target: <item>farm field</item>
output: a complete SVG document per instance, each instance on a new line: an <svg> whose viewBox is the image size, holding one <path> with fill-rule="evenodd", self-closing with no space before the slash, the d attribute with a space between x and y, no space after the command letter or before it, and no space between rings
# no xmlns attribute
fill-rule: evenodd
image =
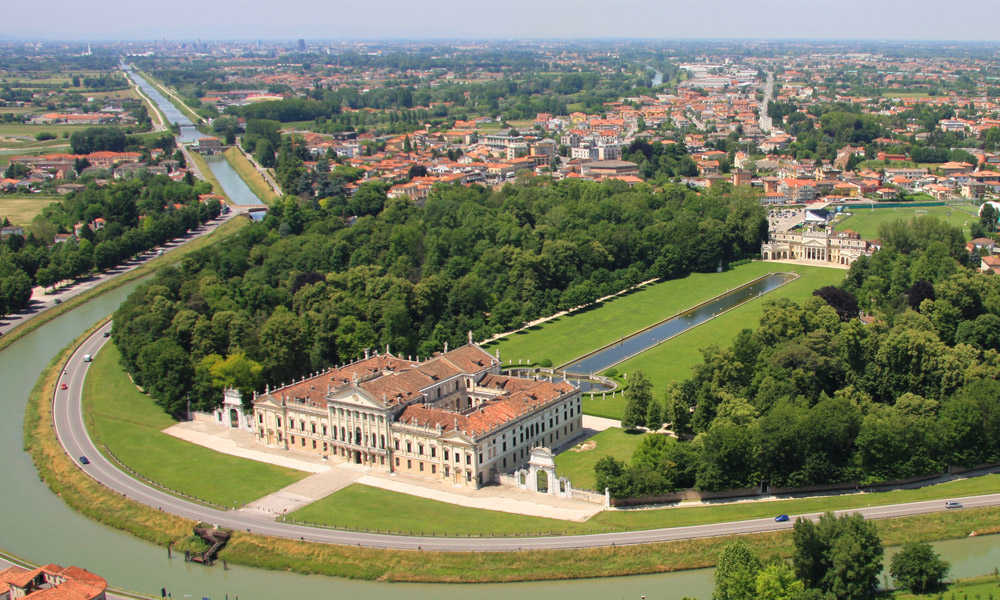
<svg viewBox="0 0 1000 600"><path fill-rule="evenodd" d="M147 396L137 389L119 364L120 353L113 344L108 344L94 358L85 384L83 406L90 434L99 447L108 447L123 463L152 480L188 495L225 506L246 503L271 493L305 477L307 473L219 453L203 447L177 439L160 431L176 423ZM194 469L191 465L211 465L211 469Z"/></svg>
<svg viewBox="0 0 1000 600"><path fill-rule="evenodd" d="M904 207L865 209L854 209L851 216L836 221L835 229L839 230L850 229L860 234L863 238L870 239L877 238L879 225L888 221L903 219L907 221L916 216L916 210L925 210L927 216L932 216L945 221L955 226L962 227L965 233L969 234L969 223L975 219L978 208L970 203L958 203L945 206L919 207Z"/></svg>
<svg viewBox="0 0 1000 600"><path fill-rule="evenodd" d="M15 195L10 196L2 195L0 199L0 220L6 218L16 225L28 225L34 216L41 212L44 207L52 203L60 201L62 197L54 196L32 195L19 196Z"/></svg>
<svg viewBox="0 0 1000 600"><path fill-rule="evenodd" d="M769 264L775 270L785 269L800 274L799 278L771 292L762 298L755 299L669 340L645 352L614 367L619 373L630 373L640 369L652 382L654 395L659 397L669 382L689 378L693 367L702 360L700 350L713 344L726 347L743 328L756 328L766 299L782 297L801 303L811 296L814 290L829 285L838 285L843 279L847 271L837 269L784 264ZM583 409L585 413L609 418L620 419L624 408L624 398L619 394L614 398L583 399Z"/></svg>
<svg viewBox="0 0 1000 600"><path fill-rule="evenodd" d="M568 315L564 315L550 321L510 335L486 346L492 352L499 348L503 361L523 359L537 363L547 358L557 367L596 349L670 317L680 312L768 273L783 269L784 265L773 263L755 262L721 273L695 273L679 279L655 283Z"/></svg>

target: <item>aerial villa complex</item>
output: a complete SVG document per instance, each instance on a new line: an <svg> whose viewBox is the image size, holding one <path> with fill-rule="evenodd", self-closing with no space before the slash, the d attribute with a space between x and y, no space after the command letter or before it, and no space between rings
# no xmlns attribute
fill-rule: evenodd
<svg viewBox="0 0 1000 600"><path fill-rule="evenodd" d="M494 480L499 473L510 473L527 463L532 447L559 447L582 434L580 389L570 383L507 376L500 373L500 359L471 343L421 361L377 353L357 361L254 396L251 423L259 442L268 446L321 455L371 467L477 488Z"/></svg>

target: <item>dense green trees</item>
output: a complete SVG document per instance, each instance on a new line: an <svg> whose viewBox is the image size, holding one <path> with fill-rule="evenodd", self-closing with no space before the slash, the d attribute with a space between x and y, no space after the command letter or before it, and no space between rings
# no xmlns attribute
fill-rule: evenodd
<svg viewBox="0 0 1000 600"><path fill-rule="evenodd" d="M691 378L652 392L662 418L677 434L696 436L675 445L688 448L686 453L671 450L675 461L647 461L665 472L651 474L619 461L608 485L614 495L661 494L676 490L675 481L693 479L696 488L708 491L758 486L795 487L853 481L868 484L934 473L951 464L966 466L1000 461L1000 334L1000 278L960 266L965 254L960 231L932 219L912 224L889 223L883 228L885 247L870 258L858 259L839 288L822 288L801 306L784 299L765 300L758 328L741 332L729 348L707 347ZM852 317L862 308L878 317L869 326Z"/></svg>
<svg viewBox="0 0 1000 600"><path fill-rule="evenodd" d="M365 183L347 204L301 202L292 198L271 207L265 222L159 276L155 284L122 306L115 318L125 326L116 327L125 363L134 374L144 369L139 355L146 339L169 338L188 353L198 386L188 382L184 389L200 407L218 402L202 359L215 353L224 360L238 352L261 366L263 382L274 385L334 363L353 360L368 349L387 347L398 354L427 356L447 343L460 345L470 329L479 339L545 314L592 300L650 278L665 245L670 245L677 273L715 268L716 260L706 264L700 250L707 244L719 245L712 258L728 262L757 252L764 211L749 198L697 194L680 186L657 192L645 186L540 181L492 192L481 187L437 186L422 209L403 199L385 200L384 188ZM342 215L353 205L362 216L349 228ZM163 318L150 322L152 306L162 307ZM637 425L646 423L648 404L637 415Z"/></svg>
<svg viewBox="0 0 1000 600"><path fill-rule="evenodd" d="M218 215L222 209L218 201L200 202L197 195L210 192L208 184L189 185L158 176L144 180L138 179L119 182L103 188L93 185L45 208L32 222L25 237L13 235L6 237L0 247L0 316L21 310L29 303L32 285L48 287L61 281L75 279L97 270L108 269L133 256L176 237ZM78 237L54 244L57 233L69 233L79 230ZM105 220L102 227L95 231L92 227L98 218Z"/></svg>
<svg viewBox="0 0 1000 600"><path fill-rule="evenodd" d="M930 544L911 542L904 545L900 551L892 557L890 565L890 572L897 584L907 589L914 594L922 594L932 591L940 585L950 569L949 563L941 558L933 549Z"/></svg>
<svg viewBox="0 0 1000 600"><path fill-rule="evenodd" d="M757 579L762 567L760 561L745 542L738 539L725 546L720 555L714 575L715 585L712 596L712 600L751 600L756 597L757 585Z"/></svg>
<svg viewBox="0 0 1000 600"><path fill-rule="evenodd" d="M858 514L845 515L837 517L829 512L820 517L818 524L803 518L797 519L793 529L793 540L795 547L793 562L796 575L806 587L830 593L838 600L860 600L873 597L878 585L878 576L882 568L882 557L884 553L876 526Z"/></svg>

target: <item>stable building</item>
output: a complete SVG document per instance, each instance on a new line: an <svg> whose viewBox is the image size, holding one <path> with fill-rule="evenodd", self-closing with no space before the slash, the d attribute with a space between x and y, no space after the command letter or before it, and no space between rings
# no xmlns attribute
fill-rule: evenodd
<svg viewBox="0 0 1000 600"><path fill-rule="evenodd" d="M471 343L421 361L385 354L368 355L363 359L254 396L253 417L258 443L291 451L304 452L381 469L477 488L495 480L500 473L511 473L528 462L532 447L559 447L582 434L582 416L579 389L570 383L507 376L500 373L500 360Z"/></svg>

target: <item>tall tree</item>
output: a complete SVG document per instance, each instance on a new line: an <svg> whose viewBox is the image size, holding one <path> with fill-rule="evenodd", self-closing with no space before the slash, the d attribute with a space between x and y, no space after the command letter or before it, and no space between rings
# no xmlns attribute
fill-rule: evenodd
<svg viewBox="0 0 1000 600"><path fill-rule="evenodd" d="M754 553L743 540L738 539L725 546L720 555L714 576L715 586L712 596L712 600L754 600L756 596L758 574L761 569L761 563Z"/></svg>
<svg viewBox="0 0 1000 600"><path fill-rule="evenodd" d="M628 386L625 391L626 403L622 419L622 427L627 430L635 429L645 424L649 405L652 400L652 384L641 370L635 370L628 382Z"/></svg>
<svg viewBox="0 0 1000 600"><path fill-rule="evenodd" d="M916 594L923 594L938 588L950 569L950 564L939 556L928 543L909 542L891 559L890 572L897 584L902 586Z"/></svg>

